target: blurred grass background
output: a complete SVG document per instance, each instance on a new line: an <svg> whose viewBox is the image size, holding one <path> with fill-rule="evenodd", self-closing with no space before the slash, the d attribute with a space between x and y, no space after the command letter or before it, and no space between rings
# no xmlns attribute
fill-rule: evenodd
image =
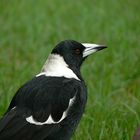
<svg viewBox="0 0 140 140"><path fill-rule="evenodd" d="M100 1L94 0L78 1L74 0L68 1L62 0L56 1L58 0L41 0L37 1L31 0L1 0L0 3L0 117L5 112L12 98L19 87L39 72L42 66L51 50L59 41L67 39L73 39L82 42L90 42L104 44L109 48L89 57L82 67L82 73L88 87L88 101L85 113L75 134L72 140L130 140L136 128L140 122L140 15L139 0L120 0L116 1L114 0Z"/></svg>

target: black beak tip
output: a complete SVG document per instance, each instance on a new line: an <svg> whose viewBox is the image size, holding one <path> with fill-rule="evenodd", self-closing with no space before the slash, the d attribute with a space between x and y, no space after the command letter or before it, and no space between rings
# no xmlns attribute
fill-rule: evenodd
<svg viewBox="0 0 140 140"><path fill-rule="evenodd" d="M108 47L104 45L102 45L96 48L98 52L99 51L102 50Z"/></svg>
<svg viewBox="0 0 140 140"><path fill-rule="evenodd" d="M107 48L107 46L105 45L101 45L102 50L103 49Z"/></svg>

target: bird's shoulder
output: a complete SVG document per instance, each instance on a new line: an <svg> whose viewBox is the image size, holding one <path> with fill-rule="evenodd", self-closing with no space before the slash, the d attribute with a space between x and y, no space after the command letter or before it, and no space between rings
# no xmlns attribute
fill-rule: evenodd
<svg viewBox="0 0 140 140"><path fill-rule="evenodd" d="M73 78L57 77L51 77L43 75L42 75L38 77L35 77L29 81L19 88L19 89L16 94L17 95L16 99L17 98L26 99L31 97L35 97L40 98L45 97L49 95L50 96L62 94L70 94L72 98L74 91L80 89L80 87L84 87L85 86L84 83Z"/></svg>

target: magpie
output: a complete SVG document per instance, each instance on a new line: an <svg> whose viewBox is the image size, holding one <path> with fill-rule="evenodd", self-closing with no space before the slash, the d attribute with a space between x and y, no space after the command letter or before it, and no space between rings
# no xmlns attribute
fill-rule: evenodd
<svg viewBox="0 0 140 140"><path fill-rule="evenodd" d="M80 43L76 41L72 40L66 40L59 43L52 51L44 65L40 73L38 74L29 81L19 88L12 100L6 112L0 121L0 140L62 140L69 140L74 132L83 114L87 99L87 91L85 83L82 77L80 72L80 68L83 62L89 55L103 49L107 47L103 45L92 44L88 43Z"/></svg>

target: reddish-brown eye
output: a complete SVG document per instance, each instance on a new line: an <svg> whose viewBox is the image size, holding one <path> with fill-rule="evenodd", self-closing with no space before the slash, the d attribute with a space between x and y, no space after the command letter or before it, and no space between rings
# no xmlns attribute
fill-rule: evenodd
<svg viewBox="0 0 140 140"><path fill-rule="evenodd" d="M77 48L75 51L75 52L78 56L81 52L80 49Z"/></svg>

